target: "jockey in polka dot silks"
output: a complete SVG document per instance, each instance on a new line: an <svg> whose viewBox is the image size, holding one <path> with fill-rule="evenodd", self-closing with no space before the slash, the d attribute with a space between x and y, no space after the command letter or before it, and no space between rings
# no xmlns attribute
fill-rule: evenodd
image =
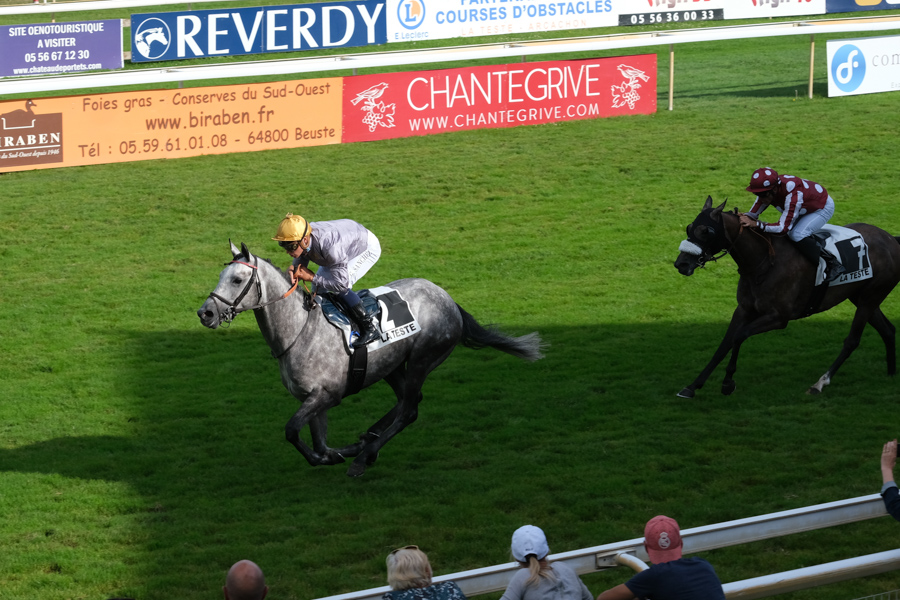
<svg viewBox="0 0 900 600"><path fill-rule="evenodd" d="M817 239L811 236L822 228L834 214L834 201L823 186L814 182L790 175L779 175L774 169L765 167L753 172L747 191L754 193L757 197L750 211L739 216L742 226L774 234L786 234L801 254L817 267L820 256L825 259L827 267L826 281L831 282L844 272L844 268L824 247ZM771 205L782 214L777 222L760 222L757 217Z"/></svg>

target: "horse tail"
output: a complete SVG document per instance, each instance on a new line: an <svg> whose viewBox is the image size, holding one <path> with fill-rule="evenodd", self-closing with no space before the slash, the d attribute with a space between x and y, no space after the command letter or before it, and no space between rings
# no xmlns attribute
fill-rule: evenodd
<svg viewBox="0 0 900 600"><path fill-rule="evenodd" d="M510 337L500 331L496 325L481 326L475 318L457 304L458 309L463 320L463 328L462 337L459 343L469 348L476 349L491 347L528 361L536 361L544 356L542 352L545 345L536 331L519 337Z"/></svg>

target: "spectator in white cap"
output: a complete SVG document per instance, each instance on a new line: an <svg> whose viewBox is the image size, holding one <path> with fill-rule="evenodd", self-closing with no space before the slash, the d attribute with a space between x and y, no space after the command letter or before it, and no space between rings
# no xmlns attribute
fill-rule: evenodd
<svg viewBox="0 0 900 600"><path fill-rule="evenodd" d="M655 600L726 600L720 581L713 568L706 560L697 557L689 558L682 558L683 545L679 527L675 520L663 515L659 515L650 520L645 526L644 543L645 549L653 565L635 575L628 581L600 594L596 600L632 600L636 598L651 598Z"/></svg>
<svg viewBox="0 0 900 600"><path fill-rule="evenodd" d="M547 558L549 547L543 531L536 526L526 525L516 530L512 536L511 551L514 558L522 567L512 578L501 600L594 600L591 593L573 570L564 563L551 563Z"/></svg>

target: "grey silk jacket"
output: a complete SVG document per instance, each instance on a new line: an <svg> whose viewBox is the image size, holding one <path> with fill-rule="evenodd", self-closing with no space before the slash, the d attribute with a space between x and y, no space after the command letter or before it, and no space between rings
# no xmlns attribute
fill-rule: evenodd
<svg viewBox="0 0 900 600"><path fill-rule="evenodd" d="M367 248L369 231L359 223L349 219L341 219L332 221L310 222L312 232L311 243L307 251L300 257L293 260L294 267L301 265L305 267L311 262L328 269L319 269L312 282L317 288L341 294L352 288L347 266L350 261L365 252Z"/></svg>

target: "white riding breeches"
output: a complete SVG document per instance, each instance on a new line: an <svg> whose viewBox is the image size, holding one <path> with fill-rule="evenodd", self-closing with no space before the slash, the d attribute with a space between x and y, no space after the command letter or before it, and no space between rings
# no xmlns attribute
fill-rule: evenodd
<svg viewBox="0 0 900 600"><path fill-rule="evenodd" d="M349 289L353 287L357 281L363 277L379 259L381 254L381 249L380 242L370 230L368 233L366 250L359 255L348 261L347 266L347 273L349 280ZM325 266L320 266L317 271L317 275L321 276L325 279L333 279L334 277L329 268Z"/></svg>
<svg viewBox="0 0 900 600"><path fill-rule="evenodd" d="M827 224L834 213L835 208L833 200L829 194L825 207L819 210L804 215L799 218L788 233L788 237L795 242L807 237L820 230L826 224Z"/></svg>

